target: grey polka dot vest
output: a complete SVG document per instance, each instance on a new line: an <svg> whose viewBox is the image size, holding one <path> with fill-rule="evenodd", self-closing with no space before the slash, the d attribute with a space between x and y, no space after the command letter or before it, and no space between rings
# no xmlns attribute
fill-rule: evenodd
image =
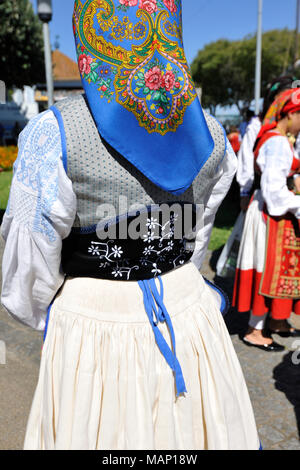
<svg viewBox="0 0 300 470"><path fill-rule="evenodd" d="M215 143L213 152L188 190L180 196L176 196L161 189L148 179L106 142L100 136L84 96L79 95L63 100L55 105L61 116L66 146L67 168L68 176L73 184L73 189L77 198L77 210L74 227L84 232L98 224L99 220L98 209L105 204L107 209L106 217L112 217L126 213L130 207L146 206L168 202L180 201L197 204L205 204L212 180L224 156L226 148L226 140L223 128L212 116L205 114L208 126ZM111 207L115 207L115 212L110 213Z"/></svg>

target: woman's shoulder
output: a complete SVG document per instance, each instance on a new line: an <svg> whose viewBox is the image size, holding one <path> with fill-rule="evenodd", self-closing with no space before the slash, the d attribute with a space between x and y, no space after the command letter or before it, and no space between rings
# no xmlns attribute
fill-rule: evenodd
<svg viewBox="0 0 300 470"><path fill-rule="evenodd" d="M266 140L262 146L260 151L262 152L273 153L280 153L284 152L290 154L294 153L293 152L291 146L287 137L276 132L270 132L270 137Z"/></svg>
<svg viewBox="0 0 300 470"><path fill-rule="evenodd" d="M18 143L19 155L27 151L37 156L35 157L41 157L47 153L59 149L61 143L59 126L54 114L50 109L39 114L31 119L20 134Z"/></svg>
<svg viewBox="0 0 300 470"><path fill-rule="evenodd" d="M294 155L293 151L287 137L279 134L277 134L269 137L269 138L261 147L259 151L258 159L258 163L263 164L267 164L267 163L273 167L275 164L278 168L281 166L285 166L289 167Z"/></svg>

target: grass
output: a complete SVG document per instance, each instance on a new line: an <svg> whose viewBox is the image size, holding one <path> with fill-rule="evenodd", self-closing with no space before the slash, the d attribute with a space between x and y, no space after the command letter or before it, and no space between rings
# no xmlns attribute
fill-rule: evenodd
<svg viewBox="0 0 300 470"><path fill-rule="evenodd" d="M214 227L213 229L211 238L209 246L209 250L214 251L218 250L219 249L226 244L227 241L231 233L233 226L231 227L227 228L222 228Z"/></svg>
<svg viewBox="0 0 300 470"><path fill-rule="evenodd" d="M221 205L217 214L209 246L209 249L212 251L219 250L222 246L226 244L240 211L240 203L239 188L235 180L234 181L228 194Z"/></svg>
<svg viewBox="0 0 300 470"><path fill-rule="evenodd" d="M0 173L0 208L1 210L5 210L7 206L9 195L10 188L13 174L13 173L12 169L11 171L5 171Z"/></svg>

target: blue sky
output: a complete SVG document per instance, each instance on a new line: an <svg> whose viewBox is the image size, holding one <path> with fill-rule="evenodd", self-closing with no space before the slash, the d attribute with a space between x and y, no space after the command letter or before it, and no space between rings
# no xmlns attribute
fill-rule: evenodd
<svg viewBox="0 0 300 470"><path fill-rule="evenodd" d="M240 39L247 35L256 31L257 17L257 0L183 0L183 15L185 48L188 61L191 62L199 50L206 44L221 38ZM54 45L56 35L60 35L60 50L75 60L76 59L71 21L74 0L52 0L54 16L50 24L51 30L51 40ZM264 0L264 9L263 24L264 30L287 27L291 29L295 28L296 18L296 0ZM37 0L30 0L36 9Z"/></svg>

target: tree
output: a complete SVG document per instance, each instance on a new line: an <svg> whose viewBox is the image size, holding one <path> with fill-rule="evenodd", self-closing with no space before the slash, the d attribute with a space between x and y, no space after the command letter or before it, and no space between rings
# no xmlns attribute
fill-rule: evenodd
<svg viewBox="0 0 300 470"><path fill-rule="evenodd" d="M254 97L256 49L256 36L248 36L244 40L236 41L220 40L207 45L200 51L192 64L192 72L194 80L203 90L203 105L210 108L213 113L217 105L227 105L236 104L241 113L243 108L249 106ZM289 65L293 63L293 48L294 32L286 29L269 31L263 34L262 67L262 93L265 92L267 84L277 76L288 72Z"/></svg>
<svg viewBox="0 0 300 470"><path fill-rule="evenodd" d="M22 87L25 85L31 85L45 81L42 26L34 12L31 4L29 0L1 0L0 5L0 79L6 83L7 89L13 86Z"/></svg>
<svg viewBox="0 0 300 470"><path fill-rule="evenodd" d="M229 97L227 83L227 79L224 74L226 70L226 64L231 56L232 45L230 41L226 40L219 40L219 41L209 44L202 50L198 52L198 54L191 66L193 78L197 85L202 86L202 100L205 107L209 107L214 115L216 106L220 104L228 103Z"/></svg>

